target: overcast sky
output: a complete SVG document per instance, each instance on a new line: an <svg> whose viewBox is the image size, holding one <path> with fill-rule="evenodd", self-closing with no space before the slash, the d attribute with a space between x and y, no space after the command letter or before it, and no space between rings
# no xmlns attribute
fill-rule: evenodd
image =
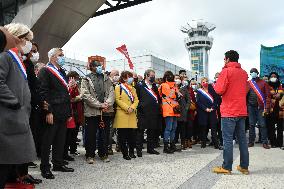
<svg viewBox="0 0 284 189"><path fill-rule="evenodd" d="M193 20L200 19L215 24L217 28L210 34L214 39L213 47L210 52L209 63L209 74L212 79L215 72L220 71L223 65L224 52L231 49L237 50L240 55L240 62L247 71L253 67L259 68L259 56L261 44L268 46L275 46L284 43L284 13L283 9L284 5L284 0L240 0L236 1L230 0L152 0L154 1L90 19L72 38L64 47L68 57L86 60L88 55L100 55L105 56L108 60L124 58L115 48L123 44L127 45L130 55L134 56L142 54L146 52L152 52L156 55L177 65L189 68L188 54L184 44L184 39L187 35L180 31L180 28Z"/></svg>

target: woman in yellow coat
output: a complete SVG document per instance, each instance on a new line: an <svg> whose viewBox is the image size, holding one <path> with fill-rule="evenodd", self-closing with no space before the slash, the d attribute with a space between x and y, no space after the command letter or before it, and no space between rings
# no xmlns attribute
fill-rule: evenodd
<svg viewBox="0 0 284 189"><path fill-rule="evenodd" d="M121 84L115 87L116 105L117 105L115 118L114 121L114 128L117 128L118 135L118 139L124 159L129 160L132 158L137 158L134 154L135 140L135 134L137 127L137 122L136 109L138 105L139 101L135 89L132 85L133 81L133 74L128 71L122 71L120 78L120 82Z"/></svg>

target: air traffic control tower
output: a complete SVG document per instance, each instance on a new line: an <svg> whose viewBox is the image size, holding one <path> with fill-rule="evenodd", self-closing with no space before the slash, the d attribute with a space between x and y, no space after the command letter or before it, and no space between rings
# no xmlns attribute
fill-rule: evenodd
<svg viewBox="0 0 284 189"><path fill-rule="evenodd" d="M213 38L208 36L209 32L213 31L216 28L215 25L207 23L208 22L197 22L195 27L193 27L189 24L187 24L187 26L181 28L182 32L187 34L188 36L185 40L185 46L189 53L190 65L192 73L194 73L200 77L207 77L208 79L208 65L209 57L208 53L209 51L212 47L213 42Z"/></svg>

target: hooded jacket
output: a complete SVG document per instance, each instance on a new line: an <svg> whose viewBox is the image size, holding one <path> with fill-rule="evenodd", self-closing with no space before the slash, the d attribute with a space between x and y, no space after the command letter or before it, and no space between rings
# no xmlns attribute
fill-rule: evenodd
<svg viewBox="0 0 284 189"><path fill-rule="evenodd" d="M214 87L216 93L222 96L222 103L220 107L221 115L221 117L242 117L247 116L247 107L246 103L247 87L248 74L241 68L241 64L237 62L230 62L226 64L222 70Z"/></svg>

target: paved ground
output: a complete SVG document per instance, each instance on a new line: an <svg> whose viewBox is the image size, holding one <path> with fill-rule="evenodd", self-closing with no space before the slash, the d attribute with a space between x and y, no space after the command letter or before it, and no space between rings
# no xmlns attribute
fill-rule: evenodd
<svg viewBox="0 0 284 189"><path fill-rule="evenodd" d="M111 163L103 163L98 158L94 165L89 165L85 163L84 154L84 150L81 146L79 149L81 155L76 157L76 161L70 163L70 167L76 168L74 173L65 173L55 172L55 180L43 180L43 184L37 186L36 188L49 189L79 189L84 188L88 189L99 188L113 189L118 188L134 188L132 189L147 188L151 189L158 188L166 189L181 188L200 188L204 189L209 188L256 188L284 188L284 151L279 149L274 149L266 150L259 146L250 148L250 168L251 174L247 176L241 174L234 170L232 175L218 175L211 173L212 167L217 165L221 165L222 159L222 152L209 147L202 150L198 144L193 149L170 155L163 154L159 155L148 155L145 152L143 158L137 158L130 161L124 160L119 152L110 157ZM239 159L239 152L236 144L234 151L234 167L238 165ZM41 178L40 173L38 169L31 169L32 175ZM162 153L162 148L157 149Z"/></svg>

